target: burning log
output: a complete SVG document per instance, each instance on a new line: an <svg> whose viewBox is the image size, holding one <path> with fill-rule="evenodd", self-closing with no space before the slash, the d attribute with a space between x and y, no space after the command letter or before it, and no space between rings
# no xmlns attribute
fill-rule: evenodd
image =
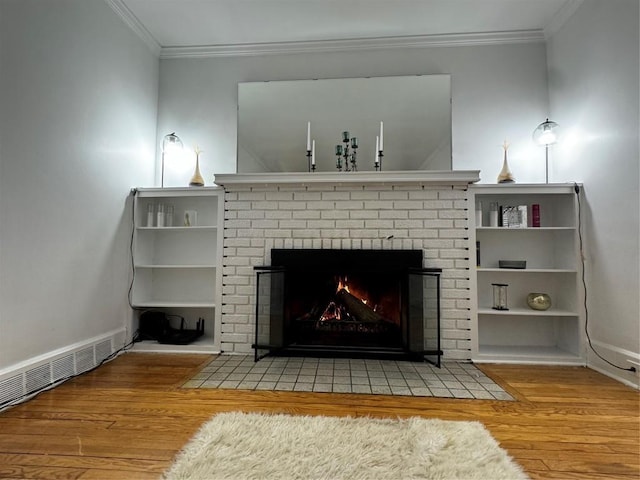
<svg viewBox="0 0 640 480"><path fill-rule="evenodd" d="M346 289L340 289L336 295L338 302L345 306L346 310L359 321L364 322L385 322L384 318L359 299L345 290Z"/></svg>
<svg viewBox="0 0 640 480"><path fill-rule="evenodd" d="M334 302L330 302L320 317L320 322L330 321L341 320L341 315L340 310Z"/></svg>

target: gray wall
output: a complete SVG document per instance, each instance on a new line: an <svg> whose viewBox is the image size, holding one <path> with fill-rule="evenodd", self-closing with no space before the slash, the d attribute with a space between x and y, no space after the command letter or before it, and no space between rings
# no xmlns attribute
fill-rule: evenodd
<svg viewBox="0 0 640 480"><path fill-rule="evenodd" d="M585 200L583 204L586 274L588 290L589 330L596 349L607 358L627 368L626 359L632 351L637 359L640 351L640 315L639 294L640 288L639 209L640 205L639 138L639 4L637 0L586 0L573 16L548 42L549 86L552 119L562 126L562 137L551 153L551 179L558 181L584 181ZM589 364L632 380L634 375L619 372L589 352Z"/></svg>
<svg viewBox="0 0 640 480"><path fill-rule="evenodd" d="M130 216L125 204L130 187L153 183L157 108L158 60L103 0L1 0L0 5L0 289L0 369L123 327L131 315L126 301L129 275L128 245Z"/></svg>
<svg viewBox="0 0 640 480"><path fill-rule="evenodd" d="M215 173L232 173L236 171L237 82L255 81L430 74L452 74L453 169L482 169L482 182L494 183L502 165L502 143L507 138L511 144L509 155L511 168L518 181L544 181L544 156L531 140L531 132L548 114L545 46L541 43L492 46L412 48L332 53L289 54L228 58L191 58L161 60L158 133L158 141L166 134L175 130L189 148L198 143L204 152L201 156L201 170L207 184L212 184ZM179 172L165 172L165 185L186 186L193 172L193 164L189 163ZM392 159L385 159L385 169L391 169Z"/></svg>

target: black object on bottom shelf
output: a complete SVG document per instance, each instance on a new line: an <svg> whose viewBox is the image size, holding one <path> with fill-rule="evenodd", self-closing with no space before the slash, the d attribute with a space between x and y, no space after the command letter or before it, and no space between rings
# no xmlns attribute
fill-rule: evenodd
<svg viewBox="0 0 640 480"><path fill-rule="evenodd" d="M185 321L183 317L175 315L167 315L166 313L158 311L146 311L140 315L140 323L138 333L138 340L154 340L161 344L184 345L192 343L204 334L204 318L199 318L197 322L195 330L185 328ZM170 317L180 318L180 328L178 329L172 327L170 323Z"/></svg>

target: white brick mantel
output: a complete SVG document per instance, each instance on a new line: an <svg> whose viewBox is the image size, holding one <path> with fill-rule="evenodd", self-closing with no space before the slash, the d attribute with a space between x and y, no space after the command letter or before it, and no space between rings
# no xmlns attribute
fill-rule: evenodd
<svg viewBox="0 0 640 480"><path fill-rule="evenodd" d="M231 185L253 185L251 186L278 184L285 185L298 184L302 185L379 183L384 184L398 185L410 183L415 183L435 185L466 185L480 181L479 170L463 171L395 171L373 172L322 172L235 174L215 174L215 183L220 186Z"/></svg>
<svg viewBox="0 0 640 480"><path fill-rule="evenodd" d="M468 230L468 184L479 181L479 171L387 171L381 172L337 172L234 174L215 175L215 183L225 188L221 343L223 352L250 353L254 337L254 316L256 300L254 266L270 265L270 254L272 248L341 249L421 249L425 268L442 268L441 285L441 343L445 359L470 360L470 326L469 255L476 250L470 248Z"/></svg>

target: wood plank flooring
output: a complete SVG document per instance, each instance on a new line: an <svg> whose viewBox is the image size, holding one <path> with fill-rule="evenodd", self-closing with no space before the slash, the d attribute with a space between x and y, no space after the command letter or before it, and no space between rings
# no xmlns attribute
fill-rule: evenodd
<svg viewBox="0 0 640 480"><path fill-rule="evenodd" d="M76 378L21 405L0 413L0 479L77 479L88 480L157 479L171 463L174 456L204 421L216 413L227 411L270 412L317 415L395 417L417 416L450 420L476 420L482 422L507 451L523 466L532 479L611 479L628 480L640 478L640 393L587 368L571 367L497 365L479 365L481 369L516 398L516 402L346 394L195 389L182 389L178 387L210 360L211 356L128 353L95 370Z"/></svg>

